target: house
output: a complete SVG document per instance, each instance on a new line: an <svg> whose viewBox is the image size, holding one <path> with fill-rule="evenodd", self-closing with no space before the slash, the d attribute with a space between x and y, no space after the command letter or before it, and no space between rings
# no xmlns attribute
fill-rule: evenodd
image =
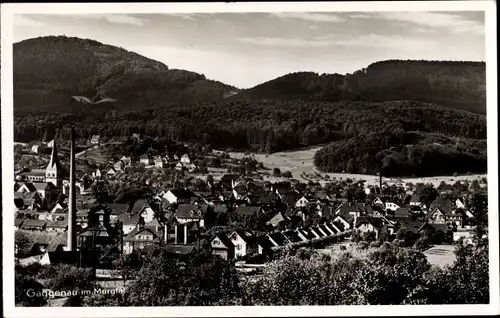
<svg viewBox="0 0 500 318"><path fill-rule="evenodd" d="M388 210L392 210L394 211L401 207L397 204L393 202L386 202L385 205L385 209Z"/></svg>
<svg viewBox="0 0 500 318"><path fill-rule="evenodd" d="M68 205L69 204L65 203L61 202L62 203L57 203L52 209L50 212L53 213L65 213L67 211Z"/></svg>
<svg viewBox="0 0 500 318"><path fill-rule="evenodd" d="M100 135L93 135L91 139L91 144L96 145L100 144Z"/></svg>
<svg viewBox="0 0 500 318"><path fill-rule="evenodd" d="M190 190L186 188L181 188L179 189L174 189L170 190L165 194L164 194L162 198L169 202L170 204L177 203L179 204L184 203L190 203L193 198L196 198L196 195Z"/></svg>
<svg viewBox="0 0 500 318"><path fill-rule="evenodd" d="M191 173L195 172L198 168L194 163L190 163L188 164L184 163L180 163L176 165L176 169L179 170L186 170ZM178 165L181 164L182 167L179 169Z"/></svg>
<svg viewBox="0 0 500 318"><path fill-rule="evenodd" d="M356 219L356 222L354 226L354 227L358 232L362 233L366 233L371 232L375 233L375 238L378 239L381 226L380 224L375 224L374 219L370 219L369 217L361 216Z"/></svg>
<svg viewBox="0 0 500 318"><path fill-rule="evenodd" d="M164 160L161 156L158 156L154 159L154 163L157 168L162 168L160 169L164 168L164 164L165 164Z"/></svg>
<svg viewBox="0 0 500 318"><path fill-rule="evenodd" d="M457 231L453 232L453 241L456 242L463 240L462 243L468 245L473 245L475 244L474 239L475 239L475 235L472 231L465 229L459 228L461 229L457 229Z"/></svg>
<svg viewBox="0 0 500 318"><path fill-rule="evenodd" d="M16 218L14 221L14 225L15 229L20 229L22 226L24 222L24 220Z"/></svg>
<svg viewBox="0 0 500 318"><path fill-rule="evenodd" d="M118 172L119 171L124 171L125 165L125 163L121 161L116 162L113 166L113 169Z"/></svg>
<svg viewBox="0 0 500 318"><path fill-rule="evenodd" d="M293 246L299 245L303 243L303 241L297 233L297 232L293 230L289 230L289 231L282 232L285 237L291 244Z"/></svg>
<svg viewBox="0 0 500 318"><path fill-rule="evenodd" d="M448 197L441 195L432 202L431 202L429 211L430 210L432 211L436 208L438 208L446 214L448 214L458 209L455 205Z"/></svg>
<svg viewBox="0 0 500 318"><path fill-rule="evenodd" d="M50 197L52 195L58 195L60 191L56 187L52 182L40 183L37 182L32 184L35 186L37 192L42 198L46 199Z"/></svg>
<svg viewBox="0 0 500 318"><path fill-rule="evenodd" d="M37 189L34 184L30 182L25 182L27 183L20 184L22 185L18 188L16 192L19 193L28 193L37 192Z"/></svg>
<svg viewBox="0 0 500 318"><path fill-rule="evenodd" d="M350 229L351 227L351 226L347 220L343 217L339 215L337 215L334 219L335 224L341 225L341 231L344 231L344 229ZM337 227L339 227L338 225Z"/></svg>
<svg viewBox="0 0 500 318"><path fill-rule="evenodd" d="M427 216L429 223L434 224L451 224L453 223L462 228L464 216L460 213L454 210L450 212L447 212L443 210L443 209L439 207L435 207Z"/></svg>
<svg viewBox="0 0 500 318"><path fill-rule="evenodd" d="M400 207L395 210L394 217L399 218L409 218L412 214L409 208L405 207Z"/></svg>
<svg viewBox="0 0 500 318"><path fill-rule="evenodd" d="M192 161L191 156L190 158L189 154L185 154L181 156L180 161L182 163L186 164L190 164Z"/></svg>
<svg viewBox="0 0 500 318"><path fill-rule="evenodd" d="M221 257L226 260L230 260L235 258L235 247L232 241L224 234L218 233L210 239L210 243L212 252L212 254L217 255Z"/></svg>
<svg viewBox="0 0 500 318"><path fill-rule="evenodd" d="M146 245L160 245L161 241L157 233L148 227L137 227L127 234L123 241L123 250L124 254L130 254L135 250L142 251Z"/></svg>
<svg viewBox="0 0 500 318"><path fill-rule="evenodd" d="M138 199L134 204L130 212L132 215L136 214L141 216L143 219L145 223L149 223L155 217L155 213L154 211L148 203L143 199Z"/></svg>
<svg viewBox="0 0 500 318"><path fill-rule="evenodd" d="M257 238L258 254L270 254L275 248L275 244L272 242L271 241L268 235L262 235L258 237Z"/></svg>
<svg viewBox="0 0 500 318"><path fill-rule="evenodd" d="M141 158L140 159L139 163L148 166L152 164L152 159L147 155L143 155L139 157Z"/></svg>
<svg viewBox="0 0 500 318"><path fill-rule="evenodd" d="M66 220L64 221L50 221L46 223L46 230L50 232L63 232L67 231L68 225L68 221Z"/></svg>
<svg viewBox="0 0 500 318"><path fill-rule="evenodd" d="M328 237L328 234L323 231L322 229L317 226L313 226L309 229L314 233L318 239L324 239Z"/></svg>
<svg viewBox="0 0 500 318"><path fill-rule="evenodd" d="M274 247L273 249L280 249L290 243L290 241L280 232L276 232L274 233L268 234L269 240L273 243Z"/></svg>
<svg viewBox="0 0 500 318"><path fill-rule="evenodd" d="M41 231L45 230L47 222L48 221L38 220L27 220L22 224L21 229L26 230L36 230Z"/></svg>
<svg viewBox="0 0 500 318"><path fill-rule="evenodd" d="M240 257L257 252L258 247L256 237L251 231L243 230L234 230L229 237L235 247L235 256L236 258Z"/></svg>
<svg viewBox="0 0 500 318"><path fill-rule="evenodd" d="M276 228L278 227L280 223L285 222L287 222L288 218L289 217L284 216L282 212L278 212L277 214L273 216L270 220L265 223L268 225L270 225Z"/></svg>
<svg viewBox="0 0 500 318"><path fill-rule="evenodd" d="M122 162L126 165L124 166L127 167L131 165L132 163L132 161L131 157L123 155L120 160Z"/></svg>
<svg viewBox="0 0 500 318"><path fill-rule="evenodd" d="M199 223L199 227L206 227L205 221L205 217L206 213L209 208L209 205L187 204L180 204L177 209L175 216L178 222L182 224L190 222L194 222Z"/></svg>
<svg viewBox="0 0 500 318"><path fill-rule="evenodd" d="M39 145L33 145L31 149L31 152L37 154L39 153Z"/></svg>
<svg viewBox="0 0 500 318"><path fill-rule="evenodd" d="M102 177L102 173L100 169L96 169L92 174L92 177L95 178L100 178Z"/></svg>
<svg viewBox="0 0 500 318"><path fill-rule="evenodd" d="M131 214L126 213L121 215L117 218L118 221L122 223L123 229L123 234L127 234L131 232L138 227L145 224L144 220L140 215L136 214L131 215Z"/></svg>
<svg viewBox="0 0 500 318"><path fill-rule="evenodd" d="M466 200L462 198L457 198L455 201L455 206L460 209L466 209Z"/></svg>
<svg viewBox="0 0 500 318"><path fill-rule="evenodd" d="M111 245L115 244L114 238L117 236L118 232L114 229L108 226L105 226L101 224L98 224L93 226L85 228L82 232L77 235L77 241L78 247L82 250L99 250Z"/></svg>
<svg viewBox="0 0 500 318"><path fill-rule="evenodd" d="M413 194L410 200L410 206L418 206L423 207L424 204L423 204L421 200L421 196L417 194Z"/></svg>
<svg viewBox="0 0 500 318"><path fill-rule="evenodd" d="M119 172L117 171L113 168L110 168L107 172L106 174L109 176L112 176L117 174Z"/></svg>
<svg viewBox="0 0 500 318"><path fill-rule="evenodd" d="M295 204L296 207L301 208L299 207L304 207L308 206L311 202L309 199L304 196L302 196Z"/></svg>
<svg viewBox="0 0 500 318"><path fill-rule="evenodd" d="M240 216L249 217L260 214L262 210L262 207L258 206L246 205L244 206L238 206L235 210L235 214L239 215Z"/></svg>
<svg viewBox="0 0 500 318"><path fill-rule="evenodd" d="M114 221L115 220L121 215L127 213L129 209L129 205L127 204L118 204L114 203L112 204L108 204L109 215L110 221Z"/></svg>
<svg viewBox="0 0 500 318"><path fill-rule="evenodd" d="M16 179L21 180L26 180L32 182L45 182L46 180L46 171L43 169L31 169L31 171L25 171L21 172L16 175Z"/></svg>

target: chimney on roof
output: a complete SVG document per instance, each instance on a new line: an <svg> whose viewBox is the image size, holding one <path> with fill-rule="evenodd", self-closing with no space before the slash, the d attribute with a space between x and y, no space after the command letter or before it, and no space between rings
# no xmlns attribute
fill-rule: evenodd
<svg viewBox="0 0 500 318"><path fill-rule="evenodd" d="M75 136L74 127L71 127L71 134L70 157L70 171L69 198L68 221L68 228L67 243L67 247L69 251L76 251L77 247L76 236L76 207L75 184Z"/></svg>

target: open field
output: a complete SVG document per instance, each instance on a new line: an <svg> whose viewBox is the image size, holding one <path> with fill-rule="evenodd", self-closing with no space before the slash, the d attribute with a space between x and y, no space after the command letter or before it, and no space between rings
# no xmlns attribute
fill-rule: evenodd
<svg viewBox="0 0 500 318"><path fill-rule="evenodd" d="M365 180L366 185L379 185L379 177L375 175L354 174L344 173L322 173L317 171L314 165L314 155L322 146L314 146L298 150L278 152L267 155L265 154L250 154L250 156L263 163L264 167L270 169L279 168L282 172L291 171L293 178L304 181L310 180L324 184L333 180L344 180L349 178L354 181ZM387 182L389 185L401 183L403 185L406 183L432 183L436 187L443 181L450 184L460 180L467 180L471 181L475 179L487 178L487 174L473 174L454 177L452 176L442 176L415 178L382 178L382 182ZM229 152L230 158L243 158L246 154L242 152ZM328 175L329 179L324 178Z"/></svg>
<svg viewBox="0 0 500 318"><path fill-rule="evenodd" d="M456 247L452 245L437 245L429 249L424 252L430 264L439 266L444 267L448 265L452 265L456 259L454 252Z"/></svg>

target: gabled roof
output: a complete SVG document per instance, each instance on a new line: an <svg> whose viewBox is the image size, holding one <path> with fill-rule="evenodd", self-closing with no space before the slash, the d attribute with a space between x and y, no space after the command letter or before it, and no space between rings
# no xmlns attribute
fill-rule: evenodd
<svg viewBox="0 0 500 318"><path fill-rule="evenodd" d="M301 229L299 230L298 230L303 236L309 240L311 240L315 238L316 237L312 232L310 229Z"/></svg>
<svg viewBox="0 0 500 318"><path fill-rule="evenodd" d="M239 215L251 216L259 213L261 209L261 207L259 206L240 206L235 209L235 213Z"/></svg>
<svg viewBox="0 0 500 318"><path fill-rule="evenodd" d="M191 198L196 196L191 190L182 188L178 188L180 189L173 189L169 190L175 197L180 198Z"/></svg>
<svg viewBox="0 0 500 318"><path fill-rule="evenodd" d="M130 213L133 214L137 214L141 213L143 209L149 207L149 205L146 200L142 199L140 199L136 201L133 206Z"/></svg>
<svg viewBox="0 0 500 318"><path fill-rule="evenodd" d="M312 227L311 228L312 232L313 231L321 238L326 236L327 235L323 233L318 226L314 226Z"/></svg>
<svg viewBox="0 0 500 318"><path fill-rule="evenodd" d="M445 213L449 213L456 208L455 204L449 199L443 196L440 196L434 200L430 205L430 209L432 210L437 207Z"/></svg>
<svg viewBox="0 0 500 318"><path fill-rule="evenodd" d="M397 208L394 215L396 216L394 217L410 217L411 215L410 209L406 207L400 207L398 208Z"/></svg>
<svg viewBox="0 0 500 318"><path fill-rule="evenodd" d="M282 213L280 212L277 213L277 214L273 216L270 220L265 223L274 227L276 227L280 224L279 223L286 221L286 220Z"/></svg>
<svg viewBox="0 0 500 318"><path fill-rule="evenodd" d="M229 237L233 236L234 232L235 233L244 241L248 244L251 244L255 242L256 241L256 237L254 233L252 231L248 230L234 230Z"/></svg>
<svg viewBox="0 0 500 318"><path fill-rule="evenodd" d="M347 214L350 212L358 212L361 214L369 214L373 213L373 210L370 205L363 203L356 202L358 203L345 202L340 206L336 209L336 213L342 215Z"/></svg>
<svg viewBox="0 0 500 318"><path fill-rule="evenodd" d="M289 240L280 232L277 232L269 234L269 237L279 246L283 246L289 243Z"/></svg>
<svg viewBox="0 0 500 318"><path fill-rule="evenodd" d="M137 214L131 215L127 213L121 215L117 218L118 220L119 221L123 223L123 225L136 225L140 222L142 218L141 216Z"/></svg>
<svg viewBox="0 0 500 318"><path fill-rule="evenodd" d="M231 249L229 248L234 248L234 244L232 242L226 235L221 233L216 233L210 240L211 243L214 239L218 238L226 248Z"/></svg>
<svg viewBox="0 0 500 318"><path fill-rule="evenodd" d="M335 221L333 221L333 223L339 230L343 232L345 231L345 227L344 226L341 222Z"/></svg>
<svg viewBox="0 0 500 318"><path fill-rule="evenodd" d="M27 220L23 223L22 228L39 227L44 227L47 223L47 221L41 220Z"/></svg>
<svg viewBox="0 0 500 318"><path fill-rule="evenodd" d="M214 206L213 208L215 213L226 213L228 212L228 208L226 204L214 204Z"/></svg>
<svg viewBox="0 0 500 318"><path fill-rule="evenodd" d="M274 246L274 244L270 241L268 236L266 235L262 235L257 238L257 242L259 246L260 246L265 250L271 250Z"/></svg>
<svg viewBox="0 0 500 318"><path fill-rule="evenodd" d="M327 223L326 222L325 227L330 230L333 234L334 235L338 234L339 232L333 224L334 223L329 222L331 223Z"/></svg>
<svg viewBox="0 0 500 318"><path fill-rule="evenodd" d="M51 221L47 222L46 227L49 228L66 228L68 225L68 221L66 220L64 221Z"/></svg>
<svg viewBox="0 0 500 318"><path fill-rule="evenodd" d="M290 242L294 243L298 243L302 241L296 232L292 230L287 231L283 232L283 234Z"/></svg>
<svg viewBox="0 0 500 318"><path fill-rule="evenodd" d="M120 204L114 203L108 205L110 212L111 215L120 215L124 213L127 213L129 208L129 204Z"/></svg>
<svg viewBox="0 0 500 318"><path fill-rule="evenodd" d="M85 236L90 237L88 236L103 237L109 237L110 235L109 231L103 225L99 224L98 226L92 227L88 227L83 230L84 231L77 235L80 236Z"/></svg>
<svg viewBox="0 0 500 318"><path fill-rule="evenodd" d="M23 185L29 190L27 191L33 192L37 191L37 186L36 188L34 184L30 182L27 182L20 186L22 187Z"/></svg>
<svg viewBox="0 0 500 318"><path fill-rule="evenodd" d="M146 242L152 242L157 243L161 242L156 232L147 227L144 227L140 229L136 228L129 233L127 235L124 239L124 241L133 242L137 241L142 242L144 242L144 240L137 239L136 236L140 234L145 235L152 235L153 239Z"/></svg>
<svg viewBox="0 0 500 318"><path fill-rule="evenodd" d="M175 212L175 217L179 218L198 219L203 218L204 214L206 213L208 209L208 205L188 204L180 204L177 209L176 214Z"/></svg>
<svg viewBox="0 0 500 318"><path fill-rule="evenodd" d="M323 232L330 236L330 235L334 235L335 233L329 229L326 225L322 224L318 225L318 226L322 231L323 229Z"/></svg>

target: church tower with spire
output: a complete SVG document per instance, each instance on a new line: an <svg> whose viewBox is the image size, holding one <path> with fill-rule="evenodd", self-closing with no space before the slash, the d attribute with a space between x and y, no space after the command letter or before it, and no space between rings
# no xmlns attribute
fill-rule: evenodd
<svg viewBox="0 0 500 318"><path fill-rule="evenodd" d="M47 184L49 182L53 183L56 187L61 188L62 186L62 181L65 176L65 172L59 160L56 144L54 139L50 161L46 169L45 175Z"/></svg>

